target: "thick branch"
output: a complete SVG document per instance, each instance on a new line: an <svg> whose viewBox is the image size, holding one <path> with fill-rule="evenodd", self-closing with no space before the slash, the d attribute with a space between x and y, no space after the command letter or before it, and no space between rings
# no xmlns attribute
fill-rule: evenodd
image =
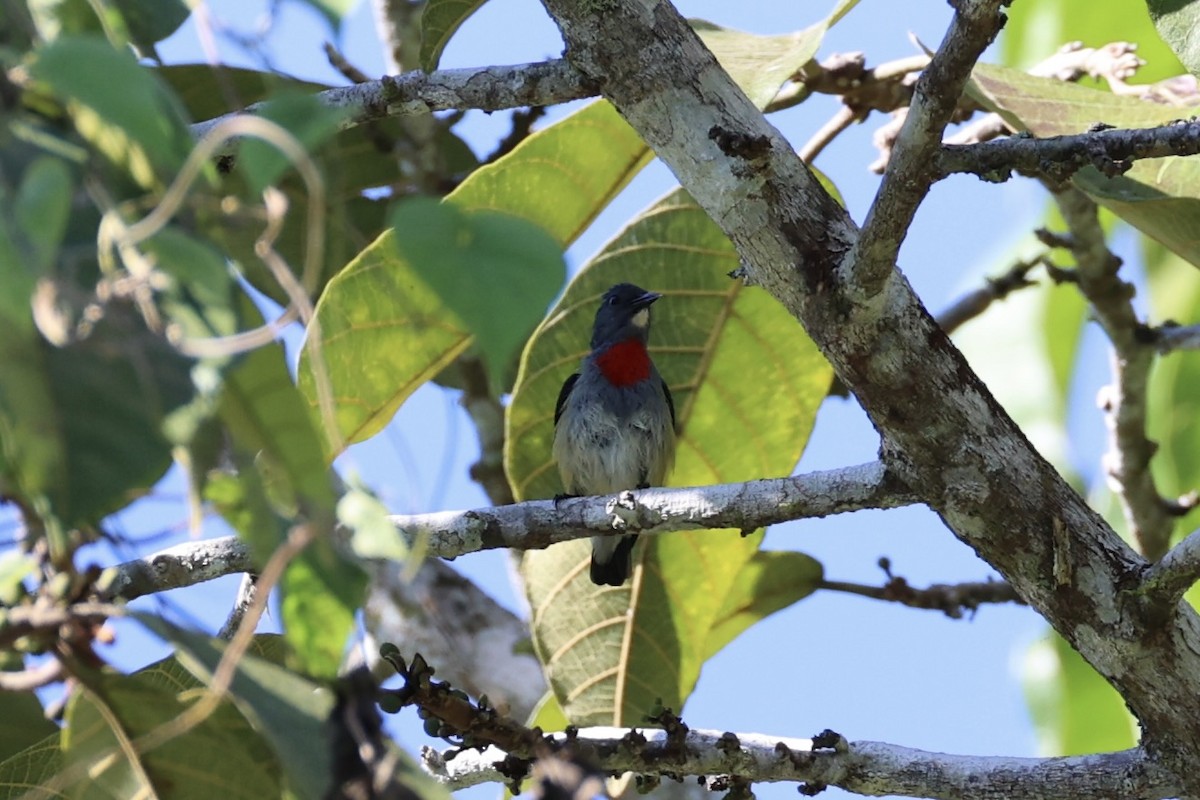
<svg viewBox="0 0 1200 800"><path fill-rule="evenodd" d="M563 32L572 64L603 86L605 94L734 243L749 279L770 291L803 325L883 435L885 461L915 487L952 530L998 570L1118 690L1140 720L1150 752L1172 770L1190 794L1200 794L1200 728L1195 723L1200 686L1200 618L1181 603L1163 623L1171 634L1144 637L1145 615L1134 590L1146 565L1037 453L922 306L891 260L924 191L940 136L929 142L936 111L955 98L972 60L994 31L998 3L959 0L956 22L925 78L925 95L936 96L914 125L914 147L931 161L927 166L897 166L892 177L913 176L913 185L895 185L896 198L873 209L874 243L857 247L858 269L843 262L858 238L852 223L802 166L792 148L735 87L669 3L605 0L603 14L573 0L543 0Z"/></svg>
<svg viewBox="0 0 1200 800"><path fill-rule="evenodd" d="M1027 136L1013 136L980 143L962 145L944 144L936 156L936 173L939 178L958 173L972 173L990 180L1006 180L1014 171L1026 175L1044 175L1057 182L1067 180L1080 168L1091 165L1109 176L1126 172L1135 160L1175 155L1186 156L1200 153L1200 121L1180 121L1153 128L1100 130L1039 139Z"/></svg>
<svg viewBox="0 0 1200 800"><path fill-rule="evenodd" d="M647 741L645 745L630 745L625 729L593 728L580 730L576 739L603 771L696 776L734 775L758 782L803 782L813 786L828 785L867 795L894 795L965 800L1019 800L1051 797L1068 800L1111 796L1115 786L1124 800L1156 800L1177 794L1181 785L1140 750L1067 758L1018 758L954 755L927 752L879 742L851 742L845 750L815 749L811 739L784 739L755 734L725 734L715 731L694 730L687 732L681 760L678 746L668 742L665 730L640 729ZM457 789L485 782L506 780L495 767L506 756L502 750L464 751L450 759L427 747L421 756L426 769L449 788Z"/></svg>
<svg viewBox="0 0 1200 800"><path fill-rule="evenodd" d="M345 129L386 117L453 109L474 109L493 111L528 106L550 105L597 95L596 85L585 79L564 60L553 60L548 62L486 68L441 70L430 73L414 71L365 83L329 89L314 95L321 103L331 108L344 109L349 114L342 124ZM224 116L195 124L191 128L193 135L200 138L223 120ZM261 109L262 103L249 106L242 113L254 113Z"/></svg>
<svg viewBox="0 0 1200 800"><path fill-rule="evenodd" d="M960 0L950 27L940 47L917 81L911 104L893 149L883 180L848 264L858 289L874 294L892 273L900 246L919 206L936 176L933 169L945 127L949 122L974 64L1002 27L1005 18L1000 10L1005 0Z"/></svg>
<svg viewBox="0 0 1200 800"><path fill-rule="evenodd" d="M754 529L790 520L819 517L869 508L894 508L914 504L915 497L877 462L791 477L703 487L671 489L656 488L610 496L530 501L506 506L390 517L409 545L436 557L451 558L482 550L500 548L539 549L560 542L606 534L617 535L634 530L647 534L716 528ZM151 555L113 567L107 597L129 599L254 569L248 550L236 537L223 537L178 545Z"/></svg>

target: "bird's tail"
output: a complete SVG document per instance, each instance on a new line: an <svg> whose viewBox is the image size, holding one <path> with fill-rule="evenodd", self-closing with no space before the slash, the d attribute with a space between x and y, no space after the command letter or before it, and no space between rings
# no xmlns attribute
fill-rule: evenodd
<svg viewBox="0 0 1200 800"><path fill-rule="evenodd" d="M631 572L632 552L638 538L637 534L629 534L619 537L592 537L592 555L590 567L590 580L597 585L622 586Z"/></svg>

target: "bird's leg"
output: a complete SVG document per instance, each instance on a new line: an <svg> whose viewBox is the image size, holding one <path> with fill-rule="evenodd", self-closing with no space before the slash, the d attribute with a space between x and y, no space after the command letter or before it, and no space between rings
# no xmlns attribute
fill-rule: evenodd
<svg viewBox="0 0 1200 800"><path fill-rule="evenodd" d="M606 513L611 516L613 529L623 531L638 530L642 527L639 518L639 512L641 507L632 491L627 490L615 495L606 505ZM643 486L638 488L648 488Z"/></svg>

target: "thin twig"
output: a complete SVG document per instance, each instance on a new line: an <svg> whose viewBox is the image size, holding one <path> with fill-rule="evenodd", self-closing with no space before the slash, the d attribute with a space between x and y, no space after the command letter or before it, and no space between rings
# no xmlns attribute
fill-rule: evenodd
<svg viewBox="0 0 1200 800"><path fill-rule="evenodd" d="M865 112L858 111L844 104L805 144L799 151L800 158L809 164L841 133L857 122L861 122L865 117Z"/></svg>
<svg viewBox="0 0 1200 800"><path fill-rule="evenodd" d="M1006 297L1013 292L1037 284L1027 278L1029 272L1036 266L1048 262L1044 253L1033 258L1019 260L1004 274L996 278L985 278L985 285L966 294L937 316L938 323L946 333L951 333L968 321L983 314L993 303Z"/></svg>
<svg viewBox="0 0 1200 800"><path fill-rule="evenodd" d="M923 589L911 587L903 577L893 577L881 587L850 582L823 580L817 586L821 589L852 594L878 600L897 603L912 608L942 611L948 618L961 619L966 611L973 615L980 605L1007 603L1025 604L1007 582L997 581L970 582L955 584L933 584Z"/></svg>
<svg viewBox="0 0 1200 800"><path fill-rule="evenodd" d="M1143 555L1154 562L1165 554L1175 522L1162 500L1149 465L1157 447L1146 435L1149 373L1154 361L1154 349L1146 344L1141 333L1144 329L1131 302L1136 288L1119 277L1120 260L1108 249L1095 203L1075 188L1063 188L1053 195L1071 232L1071 251L1076 260L1078 284L1111 343L1112 384L1104 389L1100 399L1109 432L1109 446L1103 462L1114 491L1119 497L1130 529Z"/></svg>

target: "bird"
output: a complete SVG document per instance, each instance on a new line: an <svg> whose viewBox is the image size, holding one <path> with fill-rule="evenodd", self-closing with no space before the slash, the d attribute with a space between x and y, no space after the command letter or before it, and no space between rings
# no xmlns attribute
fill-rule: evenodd
<svg viewBox="0 0 1200 800"><path fill-rule="evenodd" d="M566 379L559 394L554 417L555 433L552 449L567 496L601 495L662 484L674 463L676 416L672 394L646 350L650 331L650 307L663 296L626 282L607 289L596 312L589 352L583 359L579 370ZM637 533L620 536L593 537L589 577L596 585L621 586L629 576Z"/></svg>

